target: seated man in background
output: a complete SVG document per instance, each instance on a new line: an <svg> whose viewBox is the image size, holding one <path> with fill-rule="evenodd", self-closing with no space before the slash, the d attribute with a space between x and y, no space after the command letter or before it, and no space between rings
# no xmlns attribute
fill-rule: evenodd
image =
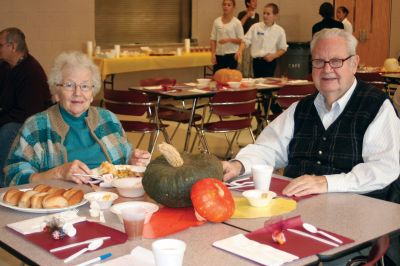
<svg viewBox="0 0 400 266"><path fill-rule="evenodd" d="M0 141L0 186L3 186L3 166L11 145L19 129L24 121L30 116L47 108L51 105L51 98L46 75L43 69L37 60L29 53L24 34L22 31L16 28L6 28L0 32Z"/></svg>
<svg viewBox="0 0 400 266"><path fill-rule="evenodd" d="M386 199L391 183L398 178L400 171L399 159L400 147L400 123L393 106L385 93L368 84L356 79L355 75L359 61L356 51L357 40L349 33L340 29L325 29L315 34L311 42L312 66L312 74L315 85L319 92L293 104L262 131L255 144L249 145L241 150L233 161L223 162L224 179L228 180L241 174L250 174L252 165L259 164L267 164L277 168L284 168L284 175L293 179L282 192L286 196L299 196L330 192L349 192L365 194L379 198Z"/></svg>

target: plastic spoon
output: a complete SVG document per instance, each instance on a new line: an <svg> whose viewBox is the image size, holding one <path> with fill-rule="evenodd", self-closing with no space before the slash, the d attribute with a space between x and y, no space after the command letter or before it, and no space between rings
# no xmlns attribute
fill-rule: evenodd
<svg viewBox="0 0 400 266"><path fill-rule="evenodd" d="M104 242L102 239L97 239L99 240L95 240L88 245L88 247L84 248L77 252L73 254L64 260L64 263L67 263L71 261L87 251L92 251L97 249L101 246L102 246Z"/></svg>
<svg viewBox="0 0 400 266"><path fill-rule="evenodd" d="M322 235L338 243L342 244L343 242L339 239L323 231L318 230L315 226L312 225L307 223L303 223L303 228L309 232L314 234L317 233Z"/></svg>

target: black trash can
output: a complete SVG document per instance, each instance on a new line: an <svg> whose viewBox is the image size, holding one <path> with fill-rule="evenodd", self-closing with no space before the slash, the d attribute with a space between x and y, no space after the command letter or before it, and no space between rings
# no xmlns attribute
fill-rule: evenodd
<svg viewBox="0 0 400 266"><path fill-rule="evenodd" d="M286 53L278 59L278 63L277 76L285 76L291 79L307 79L310 73L310 47L309 42L288 42L288 49Z"/></svg>

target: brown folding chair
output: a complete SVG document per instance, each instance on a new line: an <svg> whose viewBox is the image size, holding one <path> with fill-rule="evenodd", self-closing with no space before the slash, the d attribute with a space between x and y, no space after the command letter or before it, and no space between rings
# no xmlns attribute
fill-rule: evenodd
<svg viewBox="0 0 400 266"><path fill-rule="evenodd" d="M171 104L161 104L158 108L158 117L162 123L164 121L176 122L177 124L170 138L171 142L174 137L180 125L181 124L185 124L189 123L190 118L191 114L190 109L187 108L184 101L182 101L182 107L180 108L175 106ZM172 86L176 84L176 80L168 78L151 78L145 79L140 81L140 86L145 86L166 85L170 85ZM201 120L202 116L198 114L194 114L193 123Z"/></svg>
<svg viewBox="0 0 400 266"><path fill-rule="evenodd" d="M152 153L160 132L160 130L163 134L166 142L170 143L170 140L166 130L167 125L160 123L157 113L157 102L151 101L146 93L138 91L128 91L104 89L104 94L103 103L105 108L116 114L140 117L146 115L149 121L129 120L120 120L123 127L126 132L142 133L142 136L139 141L137 146L139 146L143 138L144 134L149 133L155 134L155 138L152 134L149 142L148 151Z"/></svg>
<svg viewBox="0 0 400 266"><path fill-rule="evenodd" d="M229 153L232 153L232 145L241 130L248 129L254 144L255 138L251 128L252 114L254 113L257 100L257 90L242 90L238 91L221 91L216 93L216 95L211 98L208 105L210 113L217 116L219 120L214 122L205 122L204 120L206 107L203 110L203 117L201 124L197 124L196 127L200 142L204 148L205 152L210 153L210 152L206 138L204 133L223 133L234 132L234 136L229 140L228 136L225 134L228 144L228 148L224 157L227 158Z"/></svg>
<svg viewBox="0 0 400 266"><path fill-rule="evenodd" d="M266 119L268 123L281 114L279 113L270 114L270 110L272 102L275 101L279 105L282 110L286 110L289 106L295 102L300 100L307 96L312 94L316 92L317 90L314 84L297 84L295 85L286 85L279 89L276 95L273 96L269 104L268 109L266 112Z"/></svg>
<svg viewBox="0 0 400 266"><path fill-rule="evenodd" d="M346 265L347 266L375 266L375 265L379 266L384 265L383 260L383 258L389 248L390 240L388 235L383 235L385 236L380 237L372 247L368 255L369 256L358 256L351 259Z"/></svg>

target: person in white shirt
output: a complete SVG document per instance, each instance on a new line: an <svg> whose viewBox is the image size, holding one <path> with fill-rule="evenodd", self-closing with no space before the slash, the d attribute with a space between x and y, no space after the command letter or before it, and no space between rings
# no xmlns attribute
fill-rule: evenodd
<svg viewBox="0 0 400 266"><path fill-rule="evenodd" d="M336 11L336 15L337 19L343 23L344 29L345 30L350 33L352 34L353 32L353 28L351 22L347 19L348 13L349 15L349 10L344 6L339 6Z"/></svg>
<svg viewBox="0 0 400 266"><path fill-rule="evenodd" d="M233 12L236 4L234 0L223 0L222 5L223 11L223 15L214 20L210 39L211 53L211 61L214 66L213 71L214 73L218 70L222 68L226 68L237 69L237 59L234 57L239 48L239 46L244 35L242 25L240 21L235 17L234 18Z"/></svg>
<svg viewBox="0 0 400 266"><path fill-rule="evenodd" d="M252 165L265 164L278 168L284 168L284 175L293 179L282 192L286 196L300 196L330 192L353 192L379 198L385 198L391 183L398 179L400 171L399 159L400 149L400 121L391 102L385 93L369 84L355 78L359 57L356 53L357 39L345 30L335 29L325 29L315 34L310 44L312 57L312 76L318 92L293 104L263 130L255 144L248 145L239 152L234 161L223 162L224 179L228 180L242 174L250 174Z"/></svg>
<svg viewBox="0 0 400 266"><path fill-rule="evenodd" d="M253 65L254 77L270 77L274 76L276 65L276 59L283 55L286 51L288 46L286 40L286 35L283 28L275 23L279 13L279 9L277 5L273 3L269 3L264 7L263 14L263 22L253 24L245 36L236 55L236 58L240 58L245 47L251 45L251 55L253 59Z"/></svg>

